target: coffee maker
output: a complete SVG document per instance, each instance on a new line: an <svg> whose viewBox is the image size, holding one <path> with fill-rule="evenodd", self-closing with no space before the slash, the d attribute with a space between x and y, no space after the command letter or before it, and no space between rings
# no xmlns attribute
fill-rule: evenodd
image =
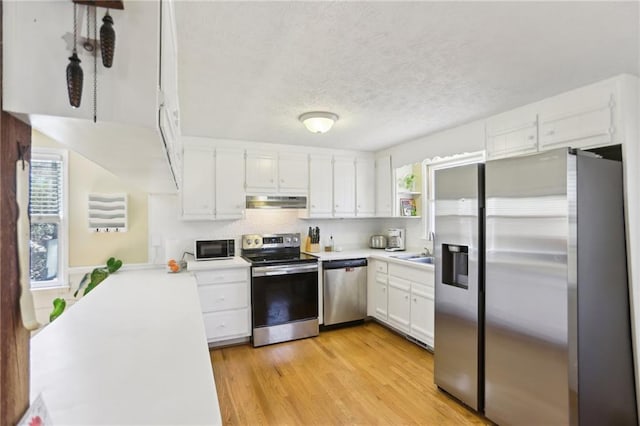
<svg viewBox="0 0 640 426"><path fill-rule="evenodd" d="M404 228L389 228L387 231L387 244L386 251L401 251L405 250L405 232L406 232Z"/></svg>

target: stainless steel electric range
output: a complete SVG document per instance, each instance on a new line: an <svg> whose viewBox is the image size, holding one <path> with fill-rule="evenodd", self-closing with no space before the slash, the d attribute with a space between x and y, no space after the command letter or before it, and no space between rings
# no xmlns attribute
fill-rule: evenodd
<svg viewBox="0 0 640 426"><path fill-rule="evenodd" d="M319 334L318 313L318 259L300 252L300 234L270 234L266 235L252 234L242 236L242 257L251 263L252 342L254 347L314 336Z"/></svg>

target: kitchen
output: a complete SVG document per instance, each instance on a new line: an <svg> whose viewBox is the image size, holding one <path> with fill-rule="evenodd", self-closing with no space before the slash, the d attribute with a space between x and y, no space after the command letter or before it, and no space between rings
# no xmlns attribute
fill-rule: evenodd
<svg viewBox="0 0 640 426"><path fill-rule="evenodd" d="M326 239L333 235L335 248L340 248L344 251L366 247L371 235L383 232L389 228L406 228L407 248L411 251L422 251L428 243L427 234L428 227L421 218L403 217L390 214L373 214L380 217L366 217L338 218L349 215L341 212L333 217L322 217L319 212L316 217L301 218L298 211L281 211L247 210L240 219L234 220L184 220L184 194L177 195L166 190L171 183L171 175L167 171L166 160L156 139L149 135L150 131L138 125L127 128L112 123L118 122L133 124L142 122L149 123L148 128L157 128L156 117L144 111L155 112L155 88L148 84L135 86L141 100L136 103L136 113L127 117L121 117L128 111L126 105L120 105L120 109L112 107L116 101L121 102L129 98L118 92L128 86L116 83L106 71L101 70L98 98L98 123L94 124L88 120L79 120L91 116L91 97L86 90L82 108L72 111L66 104L65 87L53 84L59 79L51 77L51 84L57 94L51 98L59 100L55 105L44 105L36 89L24 88L25 84L18 84L13 88L4 91L4 108L16 112L31 114L32 126L81 154L106 168L125 180L147 188L148 198L145 206L148 213L146 240L142 252L146 250L149 263L161 265L170 257L180 258L183 251L190 248L194 239L203 238L234 238L239 251L241 234L267 234L287 232L297 232L305 236L309 226L318 226L321 230L321 246L327 243ZM387 161L389 173L407 164L420 163L425 160L465 153L484 151L487 146L486 129L490 128L491 120L484 121L487 117L544 99L564 92L609 78L624 72L637 72L636 68L630 70L611 67L615 70L598 70L599 78L583 77L584 84L573 82L555 86L551 83L527 99L510 99L511 105L494 106L492 110L476 117L468 116L462 121L449 125L449 130L434 129L430 131L423 129L412 135L408 118L395 116L391 113L380 121L395 121L406 124L401 132L390 135L367 133L345 135L346 130L341 131L340 127L349 125L350 115L336 110L340 116L333 129L326 135L306 135L301 132L305 129L297 119L301 111L294 115L290 122L276 133L263 132L263 137L249 136L243 128L234 139L225 133L214 134L215 141L207 141L207 137L193 135L209 135L206 116L195 120L194 101L199 97L181 86L180 99L180 125L178 129L182 136L179 140L180 145L168 146L169 156L176 171L183 167L180 155L192 148L211 152L215 150L216 157L192 156L186 160L198 159L199 164L215 161L218 151L233 149L262 154L266 151L279 159L283 157L293 158L295 164L295 154L322 157L356 158L376 162ZM622 142L626 160L631 166L625 169L629 183L628 200L629 218L637 217L637 198L637 191L632 191L638 167L634 167L633 161L637 161L637 149L635 139L621 136L617 141ZM126 28L127 12L132 14L142 6L133 4L118 15L113 11L117 28ZM67 14L60 14L62 33L72 30L70 6ZM193 45L195 52L206 40L187 34L185 43ZM25 25L23 30L5 28L5 36L9 42L13 31L28 39L33 36L21 34L32 27ZM177 39L186 64L195 61L180 43L181 39L179 33ZM88 266L101 263L104 259L99 252L92 263L71 263L72 266ZM298 145L278 143L290 135L304 142ZM374 141L384 139L396 145L372 148ZM625 126L633 127L637 123L636 114L632 120L617 118ZM16 77L15 70L5 71L5 81L10 78L20 82L25 81ZM111 155L101 146L110 146L109 150L126 152L130 155ZM343 139L329 144L328 140L317 137L331 137L332 133ZM349 135L354 141L353 146L346 150L345 142ZM153 49L140 49L148 58L153 56ZM633 227L637 222L629 219L630 235L635 235ZM8 42L8 52L18 55L17 49ZM228 113L217 108L213 110L222 117L227 117ZM66 67L66 59L63 53L59 67L55 69ZM91 74L86 67L85 84L89 83ZM224 8L233 9L228 3L219 13L224 16L223 12L232 13ZM629 243L632 254L637 241L631 239ZM233 178L222 181L226 185L235 185ZM27 91L26 95L21 97L14 94L19 90ZM35 54L28 59L36 63L40 54ZM210 215L210 205L204 208L204 215ZM180 18L180 5L176 5L176 17ZM148 45L151 41L141 38L142 46ZM352 98L367 101L354 92ZM182 171L198 173L194 168L186 168ZM25 69L37 69L42 67L26 65ZM133 60L123 52L122 60ZM415 69L408 68L407 74L416 74ZM152 166L161 163L160 173ZM235 123L227 118L222 118L221 122ZM317 60L306 58L311 64L317 64ZM85 55L82 62L89 64L89 58ZM616 94L629 92L616 88ZM631 274L638 274L632 263ZM110 87L115 91L111 93L102 87ZM369 12L375 16L379 11L373 9ZM25 18L29 16L28 12L23 15L12 15ZM118 41L126 44L125 35ZM631 44L636 50L633 54L637 57L637 45ZM241 22L234 22L241 28L245 28ZM396 183L387 179L389 187ZM203 195L193 188L194 195ZM151 105L143 104L148 97ZM393 197L391 189L388 190L389 198ZM39 23L45 19L38 14ZM538 11L541 16L549 11ZM629 256L631 263L635 260L634 256ZM237 176L244 177L245 173L237 173ZM633 20L633 25L637 28L637 20ZM131 32L127 35L133 38L135 33ZM302 101L301 105L307 105L309 101ZM107 239L94 234L94 238ZM135 69L142 73L144 67ZM172 101L167 92L167 102ZM129 129L135 136L128 136ZM413 106L419 110L419 102ZM623 113L632 110L622 108ZM243 164L249 164L249 156ZM427 180L423 179L421 184L426 185ZM47 89L39 88L41 94ZM618 132L616 138L625 132ZM426 186L421 192L427 193ZM362 93L366 93L366 88L362 88ZM621 84L617 79L614 85ZM231 140L239 138L242 142ZM192 189L184 187L185 192ZM238 196L237 191L230 194ZM624 106L624 97L620 101ZM133 261L128 263L146 263ZM428 92L423 97L429 98ZM545 112L544 107L538 111ZM358 215L354 210L352 216ZM634 286L638 280L633 279ZM249 91L256 89L250 86ZM515 123L515 127L523 123ZM357 170L348 172L355 174ZM293 23L296 18L291 16ZM37 49L47 49L43 46ZM268 143L253 141L268 141ZM135 214L132 206L131 213ZM455 14L455 10L448 11ZM153 59L152 64L158 61ZM239 105L236 110L241 110ZM358 191L353 195L358 196Z"/></svg>

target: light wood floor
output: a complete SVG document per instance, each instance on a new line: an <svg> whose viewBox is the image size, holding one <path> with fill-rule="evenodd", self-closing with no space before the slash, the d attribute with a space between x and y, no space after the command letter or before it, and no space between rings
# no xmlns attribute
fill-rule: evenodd
<svg viewBox="0 0 640 426"><path fill-rule="evenodd" d="M257 348L246 345L211 350L211 357L223 421L224 425L248 425L267 424L271 425L404 424L445 425L491 424L437 389L433 382L433 355L373 321L363 325L323 332L317 337Z"/></svg>

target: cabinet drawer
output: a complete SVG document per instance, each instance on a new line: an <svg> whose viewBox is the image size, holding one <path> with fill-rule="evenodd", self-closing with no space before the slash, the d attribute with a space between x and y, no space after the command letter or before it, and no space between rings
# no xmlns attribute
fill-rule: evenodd
<svg viewBox="0 0 640 426"><path fill-rule="evenodd" d="M248 282L249 276L248 274L249 270L248 268L228 268L226 269L222 269L206 271L200 271L195 274L198 285L216 284L243 281Z"/></svg>
<svg viewBox="0 0 640 426"><path fill-rule="evenodd" d="M201 307L203 312L207 312L230 309L244 308L248 307L249 300L248 291L248 285L245 283L232 283L230 284L208 285L198 286Z"/></svg>
<svg viewBox="0 0 640 426"><path fill-rule="evenodd" d="M375 281L380 284L386 285L388 282L388 277L386 273L375 272Z"/></svg>
<svg viewBox="0 0 640 426"><path fill-rule="evenodd" d="M413 296L414 295L424 297L429 299L434 300L434 288L433 286L421 285L415 283L411 283L411 295Z"/></svg>
<svg viewBox="0 0 640 426"><path fill-rule="evenodd" d="M237 310L219 312L205 313L203 317L207 339L208 341L223 340L229 338L245 337L250 335L249 313L248 309L241 309Z"/></svg>
<svg viewBox="0 0 640 426"><path fill-rule="evenodd" d="M374 270L377 272L380 272L386 274L388 270L387 263L385 262L374 260L372 262L374 266Z"/></svg>
<svg viewBox="0 0 640 426"><path fill-rule="evenodd" d="M413 268L413 267L396 264L389 264L389 275L391 276L398 277L404 279L424 285L429 285L433 286L434 282L434 272L431 270L427 270L420 268Z"/></svg>

